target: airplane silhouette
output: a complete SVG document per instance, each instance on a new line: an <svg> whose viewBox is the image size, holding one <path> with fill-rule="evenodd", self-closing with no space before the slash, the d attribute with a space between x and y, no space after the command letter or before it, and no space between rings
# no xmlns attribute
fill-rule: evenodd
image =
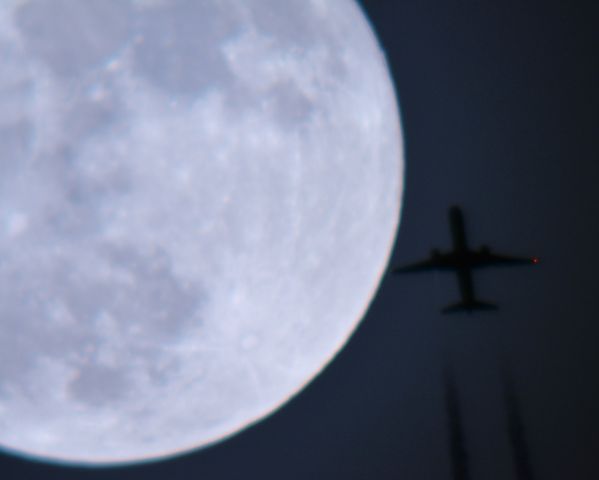
<svg viewBox="0 0 599 480"><path fill-rule="evenodd" d="M393 273L408 273L434 270L453 271L457 274L461 297L461 301L446 307L441 312L450 313L465 311L470 313L476 310L496 310L497 306L491 303L480 301L475 296L472 278L472 269L494 266L533 265L540 263L538 257L523 258L497 254L493 253L488 246L484 245L477 250L470 249L467 244L462 211L459 206L452 206L449 210L449 218L454 250L445 253L433 248L430 259L393 269Z"/></svg>

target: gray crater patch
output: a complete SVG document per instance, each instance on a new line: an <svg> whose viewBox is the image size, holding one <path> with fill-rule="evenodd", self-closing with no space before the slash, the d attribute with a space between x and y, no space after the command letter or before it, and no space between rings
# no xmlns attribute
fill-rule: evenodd
<svg viewBox="0 0 599 480"><path fill-rule="evenodd" d="M217 87L230 81L230 74L221 54L220 46L234 31L234 25L226 21L213 2L180 0L166 3L165 7L158 7L140 11L136 23L137 42L134 51L135 70L150 82L171 93L195 94L209 86ZM210 18L210 21L198 23L197 18Z"/></svg>
<svg viewBox="0 0 599 480"><path fill-rule="evenodd" d="M321 41L326 30L320 22L316 21L316 17L311 14L311 7L307 6L308 0L287 0L278 2L252 2L250 10L252 21L261 33L277 39L277 43L282 43L287 47L291 46L300 47L303 51L311 49L315 42ZM291 10L294 14L290 15Z"/></svg>
<svg viewBox="0 0 599 480"><path fill-rule="evenodd" d="M77 400L94 406L111 405L116 401L125 398L130 391L129 384L129 380L123 370L99 365L88 365L80 369L76 376L70 383L68 389L70 394Z"/></svg>
<svg viewBox="0 0 599 480"><path fill-rule="evenodd" d="M120 269L135 280L116 285L109 285L111 298L106 298L97 308L109 306L124 323L130 327L131 334L142 336L149 341L178 338L182 332L199 329L197 313L204 299L197 287L184 284L174 276L167 255L159 250L150 255L143 256L132 248L120 248L112 247L108 252L108 257L115 268Z"/></svg>
<svg viewBox="0 0 599 480"><path fill-rule="evenodd" d="M92 402L101 400L96 397L106 390L102 400L113 398L125 386L125 377L112 369L113 365L137 364L148 375L156 373L158 367L154 365L162 350L200 327L201 309L205 300L203 292L197 285L184 285L171 271L166 258L156 255L144 257L132 250L121 249L106 256L84 273L85 265L77 265L65 258L57 260L55 265L38 264L30 270L10 273L0 266L0 316L3 326L0 336L0 377L22 393L29 392L28 374L35 369L38 358L52 359L74 366L81 372L71 385L82 397L88 389L88 400Z"/></svg>
<svg viewBox="0 0 599 480"><path fill-rule="evenodd" d="M28 50L40 59L58 75L69 76L78 75L105 62L125 44L130 36L129 20L131 16L128 2L117 0L31 0L23 5L15 14L15 22L23 36Z"/></svg>
<svg viewBox="0 0 599 480"><path fill-rule="evenodd" d="M10 175L12 170L21 162L28 152L29 146L32 140L33 133L31 123L24 120L8 125L0 126L0 157L2 160L0 163L0 185L3 179Z"/></svg>

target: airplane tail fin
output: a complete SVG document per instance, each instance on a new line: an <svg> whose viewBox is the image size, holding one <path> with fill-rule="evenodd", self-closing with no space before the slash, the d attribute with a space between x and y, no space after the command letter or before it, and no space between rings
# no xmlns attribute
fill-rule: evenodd
<svg viewBox="0 0 599 480"><path fill-rule="evenodd" d="M499 309L496 305L491 303L476 300L468 302L460 302L448 306L443 309L441 313L452 313L465 312L472 313L473 311L484 310L489 311Z"/></svg>

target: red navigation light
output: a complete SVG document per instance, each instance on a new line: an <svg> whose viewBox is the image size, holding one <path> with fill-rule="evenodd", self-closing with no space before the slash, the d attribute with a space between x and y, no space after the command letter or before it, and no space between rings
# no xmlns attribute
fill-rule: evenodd
<svg viewBox="0 0 599 480"><path fill-rule="evenodd" d="M531 260L532 263L534 264L538 264L540 260L539 259L538 257L533 257Z"/></svg>

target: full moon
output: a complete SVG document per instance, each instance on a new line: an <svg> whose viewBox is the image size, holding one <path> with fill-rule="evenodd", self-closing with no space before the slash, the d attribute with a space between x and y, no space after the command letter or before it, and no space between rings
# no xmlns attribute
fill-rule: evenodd
<svg viewBox="0 0 599 480"><path fill-rule="evenodd" d="M17 455L60 463L98 465L138 462L163 458L205 446L233 435L279 408L318 374L342 347L366 311L386 267L398 224L403 180L403 151L397 104L385 59L365 16L353 0L1 0L0 15L0 447Z"/></svg>

